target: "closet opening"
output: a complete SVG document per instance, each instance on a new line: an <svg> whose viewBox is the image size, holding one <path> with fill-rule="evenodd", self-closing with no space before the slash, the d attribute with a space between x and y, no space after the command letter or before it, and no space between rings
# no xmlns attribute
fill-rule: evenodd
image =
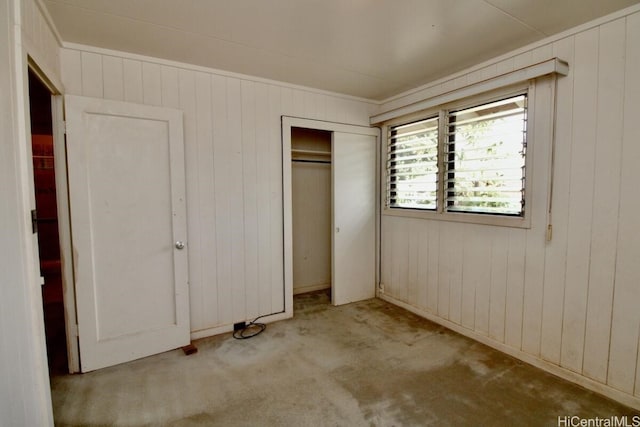
<svg viewBox="0 0 640 427"><path fill-rule="evenodd" d="M332 142L332 131L291 127L291 165L293 264L293 295L315 292L326 292L331 300L332 274L332 160L331 152Z"/></svg>
<svg viewBox="0 0 640 427"><path fill-rule="evenodd" d="M34 231L37 231L39 254L40 273L44 280L42 295L46 343L49 371L51 375L69 373L68 364L67 341L63 292L62 273L56 185L54 162L52 99L52 93L33 71L29 68L28 74L33 173L36 204L36 210L33 214Z"/></svg>

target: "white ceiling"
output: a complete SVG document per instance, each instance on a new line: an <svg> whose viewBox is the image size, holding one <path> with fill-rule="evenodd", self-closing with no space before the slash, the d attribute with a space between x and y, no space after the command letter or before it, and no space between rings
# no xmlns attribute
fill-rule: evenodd
<svg viewBox="0 0 640 427"><path fill-rule="evenodd" d="M640 0L44 0L46 5L64 41L141 54L292 83L378 100L431 81L524 45L636 3Z"/></svg>

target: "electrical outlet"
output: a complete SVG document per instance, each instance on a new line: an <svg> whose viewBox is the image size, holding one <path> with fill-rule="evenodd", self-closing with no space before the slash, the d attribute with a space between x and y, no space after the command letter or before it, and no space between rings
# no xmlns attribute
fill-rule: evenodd
<svg viewBox="0 0 640 427"><path fill-rule="evenodd" d="M236 331L241 330L245 328L246 328L246 322L237 322L239 323L234 323L234 325L233 330Z"/></svg>

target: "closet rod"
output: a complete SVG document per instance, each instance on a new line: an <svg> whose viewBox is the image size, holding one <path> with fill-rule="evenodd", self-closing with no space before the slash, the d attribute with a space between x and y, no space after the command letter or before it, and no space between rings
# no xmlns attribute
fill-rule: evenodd
<svg viewBox="0 0 640 427"><path fill-rule="evenodd" d="M292 162L309 163L327 164L331 164L331 161L323 160L314 160L296 159L292 159Z"/></svg>

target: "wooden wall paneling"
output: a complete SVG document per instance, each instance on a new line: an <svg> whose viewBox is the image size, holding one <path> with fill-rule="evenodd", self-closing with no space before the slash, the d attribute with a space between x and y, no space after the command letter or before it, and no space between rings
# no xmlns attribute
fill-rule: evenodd
<svg viewBox="0 0 640 427"><path fill-rule="evenodd" d="M39 47L44 45L43 41L44 37L44 23L41 18L41 15L38 10L38 6L32 1L21 1L24 12L24 17L27 19L23 19L23 30L34 45Z"/></svg>
<svg viewBox="0 0 640 427"><path fill-rule="evenodd" d="M416 283L417 287L416 292L416 296L414 302L415 305L424 309L428 309L428 278L429 258L430 256L428 248L429 240L429 229L431 224L421 221L417 221L415 232L417 258L416 275Z"/></svg>
<svg viewBox="0 0 640 427"><path fill-rule="evenodd" d="M338 106L337 111L338 119L337 121L341 123L357 123L352 120L352 115L349 110L350 106L349 104L350 102L348 99L340 98L338 100Z"/></svg>
<svg viewBox="0 0 640 427"><path fill-rule="evenodd" d="M616 236L618 231L618 202L620 198L620 170L621 164L624 84L625 32L625 20L617 20L600 27L598 78L597 93L597 132L596 136L592 231L591 236L591 246L583 370L584 375L595 379L602 383L606 382L613 297L616 251L616 240L611 236Z"/></svg>
<svg viewBox="0 0 640 427"><path fill-rule="evenodd" d="M187 215L188 231L187 248L189 252L190 313L192 331L206 328L211 324L215 324L217 309L217 302L213 306L205 293L205 283L209 283L203 273L202 252L202 237L208 237L201 232L200 197L199 163L201 157L199 152L201 149L198 143L198 130L195 77L195 73L182 69L178 72L178 81L180 96L179 108L183 110L184 124L186 179ZM212 280L215 284L215 275ZM211 307L216 308L211 311ZM213 320L210 316L214 316Z"/></svg>
<svg viewBox="0 0 640 427"><path fill-rule="evenodd" d="M391 294L391 279L392 281L391 273L392 265L391 261L393 256L392 251L392 241L393 235L391 222L393 221L393 217L383 216L382 221L382 226L381 249L382 253L381 260L381 282L383 286L383 293Z"/></svg>
<svg viewBox="0 0 640 427"><path fill-rule="evenodd" d="M103 84L102 61L102 56L94 53L82 52L81 56L82 72L82 94L87 97L102 98L103 96Z"/></svg>
<svg viewBox="0 0 640 427"><path fill-rule="evenodd" d="M229 179L225 187L229 197L229 208L231 232L230 248L231 252L231 282L233 306L232 313L233 322L245 320L246 316L245 250L244 241L244 190L243 146L242 142L243 137L241 79L227 79L227 133L226 140L229 150L225 159L228 163Z"/></svg>
<svg viewBox="0 0 640 427"><path fill-rule="evenodd" d="M451 255L453 252L451 238L448 233L450 224L445 222L440 225L440 239L438 247L439 256L438 271L438 316L447 319L451 319L451 277L453 276L451 272Z"/></svg>
<svg viewBox="0 0 640 427"><path fill-rule="evenodd" d="M466 224L459 225L464 237L459 241L462 248L462 256L459 260L459 268L461 271L462 284L461 299L461 314L460 323L464 326L475 331L475 320L476 288L479 280L478 273L481 268L479 264L479 258L481 250L481 227L474 227Z"/></svg>
<svg viewBox="0 0 640 427"><path fill-rule="evenodd" d="M427 256L426 262L422 261L426 266L427 270L426 284L427 288L427 295L426 308L432 313L437 314L438 312L440 298L439 291L439 284L438 279L440 264L440 222L433 222L428 224L426 236L426 247L425 252Z"/></svg>
<svg viewBox="0 0 640 427"><path fill-rule="evenodd" d="M243 222L244 230L245 288L246 316L253 319L259 315L259 298L258 249L258 215L257 190L259 179L257 171L256 140L255 120L256 112L255 108L256 104L255 97L254 82L242 81L241 86L242 108L242 130L243 175L244 217Z"/></svg>
<svg viewBox="0 0 640 427"><path fill-rule="evenodd" d="M622 157L619 214L618 219L617 250L613 310L607 383L613 387L628 393L639 394L638 369L638 339L640 331L640 285L640 269L638 262L640 251L640 223L637 216L640 211L640 198L636 197L640 180L640 145L637 140L640 133L640 81L637 76L640 75L640 13L627 17L626 36L624 102Z"/></svg>
<svg viewBox="0 0 640 427"><path fill-rule="evenodd" d="M268 161L270 167L269 178L271 198L270 211L271 241L271 260L273 267L270 285L271 291L271 313L277 313L285 310L284 299L284 263L283 254L284 250L283 212L282 163L282 149L281 126L278 119L281 115L282 105L280 86L268 85L269 107L267 111L269 119L269 128L268 133L270 154Z"/></svg>
<svg viewBox="0 0 640 427"><path fill-rule="evenodd" d="M397 293L395 290L397 285L399 268L397 263L398 257L397 250L398 246L397 242L399 238L396 222L400 222L394 217L389 217L388 238L388 244L387 242L389 256L387 260L389 280L386 284L385 292L395 297Z"/></svg>
<svg viewBox="0 0 640 427"><path fill-rule="evenodd" d="M215 200L215 210L212 218L215 218L215 237L218 292L218 324L229 324L233 322L233 285L232 261L231 198L232 179L234 175L232 169L233 147L229 140L229 117L227 95L227 77L213 75L211 83L211 100L212 108L211 117L213 129L213 164L214 175L213 179L215 184L209 191L213 191ZM201 192L206 191L206 188L201 188Z"/></svg>
<svg viewBox="0 0 640 427"><path fill-rule="evenodd" d="M415 281L417 280L417 258L415 257L417 248L417 241L411 237L415 234L416 227L412 225L414 219L401 224L402 238L400 243L402 248L402 263L401 274L398 283L400 299L408 303L410 294L417 294L414 290L416 287Z"/></svg>
<svg viewBox="0 0 640 427"><path fill-rule="evenodd" d="M363 124L368 123L368 114L375 105L303 89L233 77L174 65L115 52L108 54L65 48L60 50L65 59L62 65L67 92L139 103L160 104L184 110L188 210L192 331L201 331L231 323L233 318L278 312L284 309L282 258L282 180L280 116L286 114L302 116L308 114L325 121L332 113L337 117L351 117ZM249 291L253 285L258 292ZM296 106L296 99L303 101Z"/></svg>
<svg viewBox="0 0 640 427"><path fill-rule="evenodd" d="M17 106L16 98L28 102L19 86L27 75L16 75L15 69L26 70L17 61L26 61L25 57L14 54L21 51L15 31L20 22L16 22L16 12L20 12L18 2L4 0L0 5L0 31L2 38L0 45L0 138L0 189L2 204L0 211L0 239L3 244L0 253L2 260L2 284L0 288L0 373L3 383L0 389L0 410L2 423L8 425L53 425L44 339L40 293L36 262L37 256L32 245L31 231L27 229L24 209L29 203L23 199L30 197L26 190L28 165L26 161L16 162L27 144L15 123L22 123L24 116Z"/></svg>
<svg viewBox="0 0 640 427"><path fill-rule="evenodd" d="M160 65L147 62L142 62L142 99L145 104L150 105L162 105L162 79L160 75Z"/></svg>
<svg viewBox="0 0 640 427"><path fill-rule="evenodd" d="M122 101L124 100L124 71L122 58L111 56L102 56L102 64L104 80L104 98L107 99Z"/></svg>
<svg viewBox="0 0 640 427"><path fill-rule="evenodd" d="M338 122L337 117L338 119L337 110L337 104L338 100L334 97L328 96L326 96L325 104L326 112L326 120L329 121L334 122Z"/></svg>
<svg viewBox="0 0 640 427"><path fill-rule="evenodd" d="M292 116L297 117L305 117L305 92L299 89L293 89L292 97L293 101L293 107Z"/></svg>
<svg viewBox="0 0 640 427"><path fill-rule="evenodd" d="M405 223L399 221L394 224L394 229L392 253L392 260L393 264L392 273L392 291L394 296L400 300L404 300L403 295L406 295L406 287L408 266L407 249L407 241L405 231Z"/></svg>
<svg viewBox="0 0 640 427"><path fill-rule="evenodd" d="M322 103L324 110L324 120L333 122L337 121L334 118L335 111L334 110L334 97L327 95L322 95L323 100Z"/></svg>
<svg viewBox="0 0 640 427"><path fill-rule="evenodd" d="M318 120L322 120L326 121L327 119L327 109L326 102L327 96L317 93L315 95L315 99L316 107L315 107L318 119Z"/></svg>
<svg viewBox="0 0 640 427"><path fill-rule="evenodd" d="M255 83L256 119L256 154L257 158L256 171L258 179L257 193L258 217L258 263L259 285L259 314L271 313L271 269L279 267L271 265L271 247L270 202L271 198L269 177L270 173L270 166L268 162L270 148L268 135L269 127L269 94L268 85L261 83ZM294 90L292 97L296 94Z"/></svg>
<svg viewBox="0 0 640 427"><path fill-rule="evenodd" d="M509 229L508 234L508 255L507 278L506 308L505 319L505 343L510 346L517 349L521 349L522 343L522 325L524 289L525 255L526 240L527 236L526 231L522 229Z"/></svg>
<svg viewBox="0 0 640 427"><path fill-rule="evenodd" d="M405 296L405 301L410 302L416 305L419 305L419 294L418 267L420 263L427 261L422 259L422 255L420 251L419 233L423 227L418 220L412 220L408 222L408 226L413 231L406 233L408 250L407 257L407 280L403 283L403 287L406 289Z"/></svg>
<svg viewBox="0 0 640 427"><path fill-rule="evenodd" d="M293 287L295 293L309 291L316 287L331 284L331 168L330 164L292 163L292 211L293 233Z"/></svg>
<svg viewBox="0 0 640 427"><path fill-rule="evenodd" d="M124 95L125 101L140 104L144 103L142 75L142 65L140 61L128 59L123 59L124 79Z"/></svg>
<svg viewBox="0 0 640 427"><path fill-rule="evenodd" d="M507 286L508 233L508 229L504 228L499 228L492 231L491 246L491 268L489 310L489 336L495 339L499 342L503 343L505 338L505 313Z"/></svg>
<svg viewBox="0 0 640 427"><path fill-rule="evenodd" d="M65 94L72 95L82 95L82 67L81 52L75 50L61 49L61 80L65 88Z"/></svg>
<svg viewBox="0 0 640 427"><path fill-rule="evenodd" d="M178 69L173 67L163 66L161 68L161 86L162 94L161 92L162 105L167 107L180 109L180 95L179 84Z"/></svg>
<svg viewBox="0 0 640 427"><path fill-rule="evenodd" d="M340 123L349 123L349 116L348 109L347 100L342 98L338 98L336 104L336 115L337 119L336 121Z"/></svg>
<svg viewBox="0 0 640 427"><path fill-rule="evenodd" d="M573 128L573 116L572 112L574 87L573 86L573 67L574 37L569 37L554 43L554 55L567 60L571 64L568 76L558 77L556 97L556 132L554 169L553 174L552 215L551 219L552 229L552 240L546 244L541 346L541 358L556 364L560 364L566 266L566 256L568 241L569 194L570 190L572 136Z"/></svg>
<svg viewBox="0 0 640 427"><path fill-rule="evenodd" d="M293 89L286 87L280 89L281 95L281 100L282 108L280 114L280 116L292 116L293 106ZM279 121L281 122L281 117Z"/></svg>
<svg viewBox="0 0 640 427"><path fill-rule="evenodd" d="M369 125L369 119L370 115L367 108L360 108L361 102L353 99L347 99L349 115L349 120L347 123L359 125L365 124Z"/></svg>
<svg viewBox="0 0 640 427"><path fill-rule="evenodd" d="M197 196L195 206L199 216L195 224L199 225L197 240L193 243L198 243L189 254L197 259L200 267L200 288L202 293L198 295L199 299L198 303L202 306L202 318L203 326L215 325L223 320L218 316L220 304L231 304L219 301L217 283L229 283L218 280L217 262L218 256L218 250L216 246L217 226L215 220L217 212L215 211L217 190L216 186L217 182L214 176L214 155L212 119L212 105L213 97L217 95L212 92L212 84L210 76L205 73L193 73L195 108L195 169L198 174L194 177L197 190Z"/></svg>
<svg viewBox="0 0 640 427"><path fill-rule="evenodd" d="M575 85L573 112L574 122L571 167L571 183L569 213L566 281L561 356L561 366L577 372L582 372L588 283L589 279L589 263L591 244L591 233L595 154L595 149L597 114L597 96L598 70L598 41L599 29L597 28L576 35L575 44L574 87Z"/></svg>
<svg viewBox="0 0 640 427"><path fill-rule="evenodd" d="M466 238L459 224L453 223L447 223L445 234L447 243L444 249L444 253L446 257L446 263L448 271L449 301L449 320L457 324L461 324L462 312L462 302L463 280L462 274L463 268L463 254L464 242Z"/></svg>
<svg viewBox="0 0 640 427"><path fill-rule="evenodd" d="M22 1L20 7L20 19L21 19L20 23L23 32L27 34L33 38L36 33L36 21L37 9L36 4L32 1Z"/></svg>
<svg viewBox="0 0 640 427"><path fill-rule="evenodd" d="M59 87L60 77L60 46L57 38L35 1L31 0L20 1L19 13L21 20L18 24L21 28L22 43L32 60L37 63L42 70L53 83Z"/></svg>
<svg viewBox="0 0 640 427"><path fill-rule="evenodd" d="M533 111L528 118L534 126L532 141L528 145L528 154L532 155L533 165L533 176L529 178L528 191L532 192L530 202L531 228L527 231L523 321L523 336L522 347L524 351L539 357L541 336L542 318L543 289L545 262L546 226L547 222L549 178L549 168L551 161L551 149L553 114L553 82L551 77L538 79L535 87Z"/></svg>
<svg viewBox="0 0 640 427"><path fill-rule="evenodd" d="M465 224L461 224L456 227L462 237L460 240L456 239L460 247L461 255L457 260L457 264L456 269L459 273L461 282L460 291L460 319L459 323L469 329L475 330L475 302L476 282L477 278L474 276L477 265L476 264L478 251L476 250L479 231L477 230L470 231L476 227Z"/></svg>
<svg viewBox="0 0 640 427"><path fill-rule="evenodd" d="M408 229L406 221L397 221L394 227L395 230L393 238L392 260L393 264L392 271L392 282L393 286L392 290L394 297L404 302L407 302L407 292L408 274L409 260Z"/></svg>
<svg viewBox="0 0 640 427"><path fill-rule="evenodd" d="M303 91L303 117L314 119L318 119L318 114L316 110L315 95L314 93Z"/></svg>
<svg viewBox="0 0 640 427"><path fill-rule="evenodd" d="M473 240L472 250L474 254L473 267L468 269L464 274L465 280L469 280L468 274L472 274L472 280L474 283L474 292L475 296L474 307L474 330L484 335L488 335L489 331L490 297L491 276L492 254L492 238L490 229L482 225L476 234L477 238Z"/></svg>

